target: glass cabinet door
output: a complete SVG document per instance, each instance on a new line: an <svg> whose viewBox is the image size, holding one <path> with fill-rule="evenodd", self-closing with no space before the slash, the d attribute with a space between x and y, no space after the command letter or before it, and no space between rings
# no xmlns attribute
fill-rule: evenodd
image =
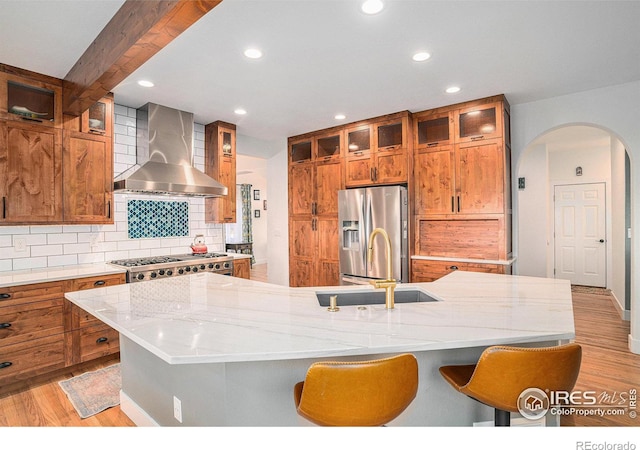
<svg viewBox="0 0 640 450"><path fill-rule="evenodd" d="M233 156L233 150L232 133L229 131L222 130L224 131L221 131L222 153L225 156Z"/></svg>
<svg viewBox="0 0 640 450"><path fill-rule="evenodd" d="M88 111L88 127L90 132L104 133L106 132L107 112L107 105L103 102L99 101L90 107Z"/></svg>
<svg viewBox="0 0 640 450"><path fill-rule="evenodd" d="M378 149L387 149L389 150L403 147L403 124L401 121L396 123L386 124L377 126L377 145Z"/></svg>
<svg viewBox="0 0 640 450"><path fill-rule="evenodd" d="M331 135L332 136L321 137L317 138L317 158L326 158L339 157L341 153L341 134Z"/></svg>
<svg viewBox="0 0 640 450"><path fill-rule="evenodd" d="M311 140L299 141L301 142L292 143L290 149L290 161L296 163L294 162L310 161L312 157L312 144Z"/></svg>
<svg viewBox="0 0 640 450"><path fill-rule="evenodd" d="M460 142L494 138L502 136L502 122L501 109L499 109L499 105L494 103L480 106L459 111L457 120L458 130L458 139Z"/></svg>
<svg viewBox="0 0 640 450"><path fill-rule="evenodd" d="M360 154L371 150L371 128L368 124L367 126L355 128L347 131L347 149L349 155Z"/></svg>
<svg viewBox="0 0 640 450"><path fill-rule="evenodd" d="M450 143L453 137L451 127L452 121L449 113L442 113L439 115L433 115L416 119L416 128L417 132L416 139L416 148L433 147L439 145L445 145Z"/></svg>
<svg viewBox="0 0 640 450"><path fill-rule="evenodd" d="M32 86L12 81L7 81L7 104L2 106L6 107L8 112L22 119L43 123L53 123L55 119L55 91L35 86Z"/></svg>

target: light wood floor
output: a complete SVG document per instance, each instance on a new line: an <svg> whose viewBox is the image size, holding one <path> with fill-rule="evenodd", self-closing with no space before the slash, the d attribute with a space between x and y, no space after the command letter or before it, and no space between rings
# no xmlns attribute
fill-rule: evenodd
<svg viewBox="0 0 640 450"><path fill-rule="evenodd" d="M627 348L627 336L629 332L629 323L621 320L608 296L601 295L573 293L576 334L576 341L583 346L583 360L580 374L575 389L614 393L627 392L632 388L640 388L640 355L631 354ZM80 419L57 382L79 374L83 371L95 370L113 363L104 361L85 367L82 371L70 370L58 374L52 379L7 392L0 390L0 426L100 426L105 427L114 426L123 427L134 425L122 411L116 406L87 419ZM562 426L640 426L640 419L632 419L626 415L600 418L576 416L562 418ZM266 265L255 265L251 273L252 279L266 281Z"/></svg>
<svg viewBox="0 0 640 450"><path fill-rule="evenodd" d="M250 276L252 280L266 282L268 281L267 274L267 264L254 264L252 268L251 267L251 272Z"/></svg>

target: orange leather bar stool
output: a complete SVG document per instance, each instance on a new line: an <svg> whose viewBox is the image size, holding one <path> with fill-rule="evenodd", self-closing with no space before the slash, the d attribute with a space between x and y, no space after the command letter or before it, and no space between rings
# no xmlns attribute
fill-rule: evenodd
<svg viewBox="0 0 640 450"><path fill-rule="evenodd" d="M444 366L439 368L441 375L458 391L482 403L495 408L495 426L510 426L510 412L519 412L518 403L521 394L528 388L537 388L544 392L557 391L569 392L573 389L579 373L582 351L580 345L571 343L561 346L538 348L526 348L502 346L489 347L481 355L476 365L467 365Z"/></svg>
<svg viewBox="0 0 640 450"><path fill-rule="evenodd" d="M318 362L311 365L303 382L296 383L294 390L294 399L298 414L316 424L326 426L378 426L386 424L397 417L406 409L416 396L418 384L418 368L416 358L411 354L402 354L389 358L367 361L343 362Z"/></svg>

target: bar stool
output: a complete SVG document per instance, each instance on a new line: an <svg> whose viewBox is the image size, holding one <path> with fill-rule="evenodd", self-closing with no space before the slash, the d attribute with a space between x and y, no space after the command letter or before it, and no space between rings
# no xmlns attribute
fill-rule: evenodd
<svg viewBox="0 0 640 450"><path fill-rule="evenodd" d="M440 366L439 371L446 381L458 391L474 399L495 409L494 422L495 426L510 426L510 412L519 412L518 401L522 392L529 388L538 388L544 392L557 391L572 391L580 370L582 350L580 345L571 343L561 346L537 348L526 348L502 346L493 346L484 350L476 365Z"/></svg>
<svg viewBox="0 0 640 450"><path fill-rule="evenodd" d="M298 414L318 425L329 426L378 426L386 424L400 415L416 397L418 383L418 368L416 358L411 354L403 354L379 360L347 362L318 362L311 365L303 382L297 383L294 388L294 399Z"/></svg>

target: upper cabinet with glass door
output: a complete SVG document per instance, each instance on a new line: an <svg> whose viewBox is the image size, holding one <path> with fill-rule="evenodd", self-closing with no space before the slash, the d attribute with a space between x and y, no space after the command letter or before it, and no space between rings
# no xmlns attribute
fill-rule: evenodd
<svg viewBox="0 0 640 450"><path fill-rule="evenodd" d="M313 138L308 137L295 140L289 142L289 163L294 164L312 161L314 157L313 142Z"/></svg>
<svg viewBox="0 0 640 450"><path fill-rule="evenodd" d="M453 113L450 111L439 111L428 111L414 115L414 146L415 150L420 150L448 145L454 143L454 124Z"/></svg>
<svg viewBox="0 0 640 450"><path fill-rule="evenodd" d="M62 83L42 75L34 74L34 78L6 72L0 70L0 119L14 120L58 128L62 126L62 109L61 105L62 93Z"/></svg>
<svg viewBox="0 0 640 450"><path fill-rule="evenodd" d="M113 110L113 95L110 94L97 102L81 115L81 132L107 136L112 136Z"/></svg>
<svg viewBox="0 0 640 450"><path fill-rule="evenodd" d="M503 137L502 104L498 102L494 103L488 103L461 109L455 112L456 137L456 141L461 143Z"/></svg>
<svg viewBox="0 0 640 450"><path fill-rule="evenodd" d="M335 159L339 159L342 155L342 149L343 133L340 131L333 131L316 137L316 159L319 161L326 161Z"/></svg>

